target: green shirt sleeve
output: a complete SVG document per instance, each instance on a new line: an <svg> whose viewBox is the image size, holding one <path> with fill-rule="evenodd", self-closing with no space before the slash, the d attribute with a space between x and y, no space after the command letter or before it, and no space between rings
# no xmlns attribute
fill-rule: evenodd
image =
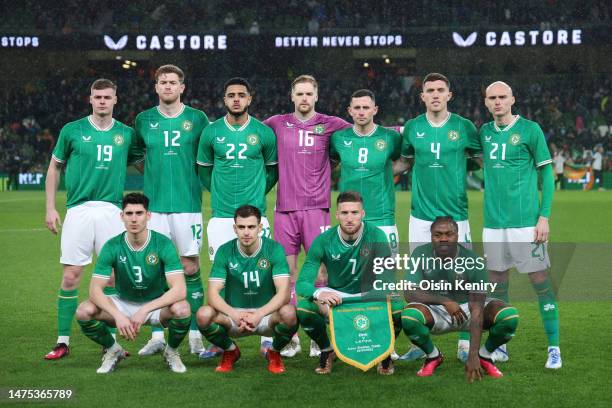
<svg viewBox="0 0 612 408"><path fill-rule="evenodd" d="M202 166L212 166L214 163L214 151L211 142L212 137L211 135L212 133L211 126L207 126L202 132L199 142L198 149L197 159L197 163Z"/></svg>
<svg viewBox="0 0 612 408"><path fill-rule="evenodd" d="M296 292L298 296L312 300L315 289L316 291L315 285L317 274L324 257L323 244L324 235L319 235L314 241L308 253L305 261L303 265L296 284Z"/></svg>
<svg viewBox="0 0 612 408"><path fill-rule="evenodd" d="M339 162L340 158L336 148L336 144L339 137L338 132L334 132L331 137L330 140L329 156L332 161Z"/></svg>
<svg viewBox="0 0 612 408"><path fill-rule="evenodd" d="M544 134L541 128L537 123L533 123L533 128L531 134L531 139L529 145L528 145L535 162L538 168L547 164L552 163L550 152L547 145Z"/></svg>
<svg viewBox="0 0 612 408"><path fill-rule="evenodd" d="M92 276L93 277L105 279L110 279L113 269L115 257L115 247L112 240L108 240L103 246L98 256L94 270Z"/></svg>
<svg viewBox="0 0 612 408"><path fill-rule="evenodd" d="M280 277L289 277L290 275L289 268L284 251L281 245L273 241L274 245L274 248L271 255L272 273L273 278Z"/></svg>
<svg viewBox="0 0 612 408"><path fill-rule="evenodd" d="M59 162L64 163L68 160L71 150L70 136L70 132L69 125L65 125L61 130L56 145L51 156Z"/></svg>
<svg viewBox="0 0 612 408"><path fill-rule="evenodd" d="M395 131L391 131L392 150L390 158L392 161L398 160L401 154L402 144L402 135Z"/></svg>
<svg viewBox="0 0 612 408"><path fill-rule="evenodd" d="M128 152L128 164L132 164L137 163L144 160L144 146L139 142L140 138L138 138L135 129L128 127L130 135L130 144Z"/></svg>
<svg viewBox="0 0 612 408"><path fill-rule="evenodd" d="M226 281L227 273L226 264L227 266L227 259L226 250L227 246L223 245L219 249L215 257L211 270L209 277L209 281L219 281L224 283ZM229 241L233 243L235 241Z"/></svg>
<svg viewBox="0 0 612 408"><path fill-rule="evenodd" d="M276 141L276 137L272 129L267 126L262 124L263 131L262 134L262 151L264 162L266 166L274 165L278 164L277 145Z"/></svg>
<svg viewBox="0 0 612 408"><path fill-rule="evenodd" d="M409 135L412 130L413 126L413 121L411 120L407 122L402 135L401 155L407 158L414 156L414 149L410 142Z"/></svg>
<svg viewBox="0 0 612 408"><path fill-rule="evenodd" d="M463 121L466 133L467 133L468 141L467 149L469 154L475 155L477 153L482 151L482 147L480 141L478 129L476 127L473 122L465 118Z"/></svg>
<svg viewBox="0 0 612 408"><path fill-rule="evenodd" d="M170 239L163 237L163 241L160 256L161 260L163 264L163 270L166 276L167 275L178 273L183 273L183 268L178 255L176 248Z"/></svg>
<svg viewBox="0 0 612 408"><path fill-rule="evenodd" d="M554 178L552 164L548 164L541 167L542 183L542 195L540 208L539 215L548 218L550 218L552 208L552 204L554 192Z"/></svg>

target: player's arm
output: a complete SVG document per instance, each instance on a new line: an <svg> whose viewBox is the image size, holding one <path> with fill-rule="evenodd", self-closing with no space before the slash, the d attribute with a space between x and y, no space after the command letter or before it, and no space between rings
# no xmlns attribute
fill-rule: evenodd
<svg viewBox="0 0 612 408"><path fill-rule="evenodd" d="M141 122L140 115L138 115L135 120L134 131L131 144L128 153L128 163L132 164L140 174L144 174L144 165L146 148L145 147L144 140L140 131L141 127Z"/></svg>
<svg viewBox="0 0 612 408"><path fill-rule="evenodd" d="M551 156L545 138L544 134L539 125L533 123L534 128L532 134L533 138L528 145L537 167L541 173L542 179L542 193L539 213L539 217L534 234L534 243L543 243L548 240L549 232L549 227L548 220L551 214L552 203L554 192L554 179Z"/></svg>
<svg viewBox="0 0 612 408"><path fill-rule="evenodd" d="M208 166L198 165L197 168L197 172L200 180L201 186L208 190L209 191L211 191L211 187L212 177L213 166Z"/></svg>
<svg viewBox="0 0 612 408"><path fill-rule="evenodd" d="M267 165L265 166L266 172L266 184L265 193L267 194L274 186L277 183L278 179L278 164L274 164L272 165Z"/></svg>
<svg viewBox="0 0 612 408"><path fill-rule="evenodd" d="M276 136L272 129L267 126L263 126L262 139L262 154L264 159L266 175L266 182L265 193L267 194L274 186L278 180L278 157Z"/></svg>
<svg viewBox="0 0 612 408"><path fill-rule="evenodd" d="M340 157L338 152L335 146L336 146L336 141L339 136L338 136L336 132L335 132L331 135L330 139L329 150L329 156L331 168L332 172L340 163Z"/></svg>
<svg viewBox="0 0 612 408"><path fill-rule="evenodd" d="M480 364L479 355L483 323L483 316L485 293L477 293L471 292L469 296L470 324L469 323L470 342L468 359L466 365L466 376L468 381L471 382L482 379L483 375Z"/></svg>
<svg viewBox="0 0 612 408"><path fill-rule="evenodd" d="M209 279L208 287L207 291L208 301L208 305L217 311L222 313L228 316L239 326L241 325L241 320L242 316L236 309L229 305L221 295L221 291L225 288L225 281L214 279Z"/></svg>
<svg viewBox="0 0 612 408"><path fill-rule="evenodd" d="M211 187L214 158L214 150L210 142L212 135L212 131L210 131L210 126L206 126L201 133L198 146L197 159L198 168L197 172L202 186L210 191Z"/></svg>
<svg viewBox="0 0 612 408"><path fill-rule="evenodd" d="M56 209L55 203L56 199L56 193L59 185L63 164L52 156L48 168L45 183L46 207L46 215L45 219L47 227L53 234L57 234L61 225L61 218Z"/></svg>
<svg viewBox="0 0 612 408"><path fill-rule="evenodd" d="M182 300L185 300L187 291L184 274L182 269L177 270L165 273L166 282L169 288L162 296L146 303L141 306L131 319L135 331L137 334L143 324L144 324L149 313L162 308L169 306Z"/></svg>
<svg viewBox="0 0 612 408"><path fill-rule="evenodd" d="M332 305L340 304L342 300L338 295L333 292L322 290L315 287L316 278L320 267L324 262L323 256L324 252L322 246L322 238L321 234L313 243L300 272L296 285L296 295L306 298L312 301L316 300L325 303Z"/></svg>

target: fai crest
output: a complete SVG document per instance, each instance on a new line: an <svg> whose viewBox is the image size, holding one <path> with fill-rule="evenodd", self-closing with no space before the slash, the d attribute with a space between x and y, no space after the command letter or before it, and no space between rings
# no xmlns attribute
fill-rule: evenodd
<svg viewBox="0 0 612 408"><path fill-rule="evenodd" d="M158 264L159 258L158 260L158 255L155 253L151 253L146 256L146 262L150 265L154 265Z"/></svg>
<svg viewBox="0 0 612 408"><path fill-rule="evenodd" d="M323 124L319 124L315 126L314 125L313 132L317 134L322 134L325 130L325 126Z"/></svg>
<svg viewBox="0 0 612 408"><path fill-rule="evenodd" d="M512 134L510 138L510 141L512 145L517 145L520 143L521 139L520 135L518 134Z"/></svg>
<svg viewBox="0 0 612 408"><path fill-rule="evenodd" d="M451 141L455 141L459 139L459 133L457 131L451 130L448 134L448 139Z"/></svg>
<svg viewBox="0 0 612 408"><path fill-rule="evenodd" d="M376 141L375 146L377 150L382 151L385 149L387 144L385 140L381 139L380 139Z"/></svg>
<svg viewBox="0 0 612 408"><path fill-rule="evenodd" d="M113 141L115 145L119 146L123 145L124 141L124 139L122 135L118 134L113 137Z"/></svg>
<svg viewBox="0 0 612 408"><path fill-rule="evenodd" d="M181 127L186 131L191 131L192 127L193 129L193 124L191 121L187 120L186 120L182 122Z"/></svg>
<svg viewBox="0 0 612 408"><path fill-rule="evenodd" d="M353 324L354 328L360 331L362 331L367 330L370 326L370 322L368 317L364 315L361 314L356 316L353 319Z"/></svg>
<svg viewBox="0 0 612 408"><path fill-rule="evenodd" d="M258 262L258 267L262 269L268 269L270 266L270 262L269 260L265 258L261 258Z"/></svg>
<svg viewBox="0 0 612 408"><path fill-rule="evenodd" d="M252 134L248 136L247 137L247 141L250 145L254 145L258 144L259 140L258 136L256 134Z"/></svg>

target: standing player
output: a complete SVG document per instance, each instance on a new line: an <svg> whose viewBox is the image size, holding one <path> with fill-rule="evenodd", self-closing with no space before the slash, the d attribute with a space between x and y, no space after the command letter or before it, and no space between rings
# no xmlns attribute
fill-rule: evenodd
<svg viewBox="0 0 612 408"><path fill-rule="evenodd" d="M203 221L202 216L202 192L197 172L196 157L201 132L210 123L205 113L181 103L181 96L185 89L183 70L174 65L162 65L155 73L155 90L159 98L159 105L140 113L136 118L135 125L137 140L146 153L144 169L144 193L150 198L152 215L149 227L153 230L161 233L172 239L178 249L187 281L187 299L194 314L203 303L203 288L200 274L199 255L202 244ZM139 351L139 355L150 355L161 351L165 348L163 329L154 327L152 339ZM200 333L193 317L189 337L190 353L198 354L204 350Z"/></svg>
<svg viewBox="0 0 612 408"><path fill-rule="evenodd" d="M471 242L466 188L467 157L479 149L478 132L473 123L467 119L448 111L448 103L452 97L449 79L440 73L429 73L423 80L421 99L427 108L425 113L411 120L406 124L403 134L402 158L396 171L400 173L408 168L408 158L415 158L412 174L412 192L411 213L409 223L409 240L411 252L420 245L430 242L430 226L437 216L450 216L457 222L459 229L459 242ZM460 334L458 345L457 358L463 362L467 360L469 345L469 334L465 332ZM413 348L401 359L413 360L424 356L419 349Z"/></svg>
<svg viewBox="0 0 612 408"><path fill-rule="evenodd" d="M233 227L235 210L246 203L257 207L262 214L262 234L267 237L271 236L270 224L265 216L267 192L274 186L278 177L276 141L273 131L248 113L248 108L252 100L252 87L246 79L237 77L227 81L224 86L224 103L228 114L214 122L203 131L199 144L197 162L199 166L202 183L211 193L212 216L207 227L210 261L214 260L215 254L220 246L236 237Z"/></svg>
<svg viewBox="0 0 612 408"><path fill-rule="evenodd" d="M402 312L402 327L412 343L427 353L427 358L417 375L422 377L431 376L444 359L441 353L433 343L430 335L469 329L470 335L469 355L465 367L466 375L469 382L482 379L482 369L487 375L498 378L503 375L494 364L491 354L501 345L512 339L520 319L515 308L499 300L486 297L487 292L488 278L484 260L471 251L458 243L458 225L451 217L438 217L431 225L431 243L419 247L413 252L412 257L425 260L419 267L406 273L406 280L414 285L414 289L405 291L406 300L410 303ZM437 284L441 289L419 290L423 281ZM481 333L483 329L488 330L489 335L484 345L480 346Z"/></svg>
<svg viewBox="0 0 612 408"><path fill-rule="evenodd" d="M315 370L318 374L331 374L334 355L326 328L326 320L330 305L342 304L342 297L359 295L363 293L362 281L367 281L372 270L368 260L377 257L385 258L391 255L386 235L382 230L368 222L364 222L363 200L359 193L352 191L346 191L338 195L336 217L339 221L339 225L329 229L314 240L298 279L296 290L299 297L297 313L300 324L311 339L317 343L321 351L319 364ZM328 276L328 286L320 288L315 287L316 276L321 265L325 266ZM393 361L388 356L378 367L378 372L383 375L390 375L394 373ZM393 319L396 330L396 337L401 327L400 319L401 305L397 302L393 302Z"/></svg>
<svg viewBox="0 0 612 408"><path fill-rule="evenodd" d="M263 122L275 131L278 148L279 174L274 223L276 239L284 248L291 275L291 303L296 304L295 289L295 282L297 278L297 259L302 246L307 253L314 239L330 226L330 193L331 171L329 159L329 140L332 133L340 129L350 127L349 123L340 118L315 112L315 105L318 99L318 84L315 78L309 75L299 75L291 84L291 98L295 108L293 113L272 116ZM287 357L294 357L301 349L299 339L296 335L282 354Z"/></svg>
<svg viewBox="0 0 612 408"><path fill-rule="evenodd" d="M104 243L124 229L119 217L120 211L119 207L125 182L127 163L132 159L127 157L134 138L133 129L112 118L113 109L117 101L115 84L107 79L97 79L91 86L90 101L93 111L91 116L66 124L62 129L48 168L46 180L46 224L51 233L58 234L61 219L55 207L55 201L62 166L66 164L67 212L61 235L61 253L60 262L64 269L57 303L58 317L58 338L56 347L44 357L49 360L59 359L69 354L69 340L72 322L78 303L78 288L84 266L91 263L93 252L99 253Z"/></svg>
<svg viewBox="0 0 612 408"><path fill-rule="evenodd" d="M143 324L160 324L169 328L169 340L164 352L164 358L173 372L184 373L186 369L181 360L177 348L188 332L191 319L189 305L185 300L186 286L183 271L174 246L171 240L163 235L147 228L147 222L152 214L148 211L149 199L141 193L131 193L124 196L121 217L127 231L108 240L99 255L90 284L90 299L82 303L76 312L79 325L85 335L106 349L102 364L96 372L104 374L112 372L117 363L124 358L125 352L110 333L108 325L117 327L120 334L129 340L134 340ZM114 269L115 273L117 295L107 296L102 292Z"/></svg>
<svg viewBox="0 0 612 408"><path fill-rule="evenodd" d="M215 371L220 372L232 371L233 365L240 357L240 349L229 337L239 337L256 334L274 337L272 347L267 350L268 370L273 373L279 374L285 371L280 352L289 342L298 328L295 307L289 304L289 271L284 252L280 244L260 234L262 229L261 214L258 208L250 205L244 205L236 209L233 228L237 238L222 245L217 251L209 279L208 294L208 305L202 307L197 313L198 324L202 332L210 342L224 350L222 359Z"/></svg>
<svg viewBox="0 0 612 408"><path fill-rule="evenodd" d="M550 263L547 251L547 242L549 234L548 218L550 217L554 188L552 161L543 132L537 123L512 114L512 107L515 101L511 88L505 82L497 81L486 87L485 104L495 120L482 126L479 139L482 145L485 176L485 201L483 238L491 282L498 282L499 297L508 302L508 270L515 267L519 273L527 273L538 296L540 311L548 341L548 357L545 368L560 369L562 365L559 343L559 317L557 300L547 273ZM542 177L542 198L538 198L538 171ZM502 349L498 360L507 361L507 353Z"/></svg>
<svg viewBox="0 0 612 408"><path fill-rule="evenodd" d="M384 128L374 123L374 117L379 109L375 104L375 96L371 91L363 89L353 93L348 111L354 122L354 127L335 132L332 136L330 146L330 155L331 159L340 163L340 177L339 192L350 190L359 192L364 199L365 221L369 221L384 231L388 239L392 252L396 253L398 249L398 234L395 222L395 190L393 176L393 161L399 159L401 146L401 136L394 130Z"/></svg>

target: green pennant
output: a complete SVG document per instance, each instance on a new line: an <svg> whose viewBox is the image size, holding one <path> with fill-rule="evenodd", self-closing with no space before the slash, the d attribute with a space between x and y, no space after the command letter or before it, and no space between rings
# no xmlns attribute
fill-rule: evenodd
<svg viewBox="0 0 612 408"><path fill-rule="evenodd" d="M365 371L376 365L390 355L394 347L395 340L393 327L391 303L389 299L385 301L364 301L360 297L355 298L344 298L342 304L331 308L329 316L332 345L337 356L346 363Z"/></svg>

